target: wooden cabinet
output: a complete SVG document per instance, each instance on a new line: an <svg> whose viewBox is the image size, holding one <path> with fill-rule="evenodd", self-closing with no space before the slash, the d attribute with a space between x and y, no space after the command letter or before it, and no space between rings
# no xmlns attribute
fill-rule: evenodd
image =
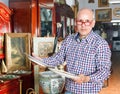
<svg viewBox="0 0 120 94"><path fill-rule="evenodd" d="M39 35L43 37L48 36L55 36L56 34L56 17L54 3L52 0L48 0L48 2L46 2L47 0L44 1L38 0L38 28L39 26L38 31Z"/></svg>
<svg viewBox="0 0 120 94"><path fill-rule="evenodd" d="M43 36L41 37L50 36L56 36L58 32L57 29L57 23L61 23L62 25L62 27L61 32L70 31L70 29L73 29L70 27L75 25L73 24L71 25L72 22L74 22L74 13L72 9L69 5L65 4L59 4L54 2L54 0L9 0L9 6L12 11L13 9L12 22L12 31L15 32L19 33L20 32L28 32L32 34L32 36ZM65 37L64 35L63 37ZM68 33L69 35L69 32Z"/></svg>
<svg viewBox="0 0 120 94"><path fill-rule="evenodd" d="M6 81L2 83L0 83L0 94L20 94L19 81L19 79L14 79L12 80Z"/></svg>
<svg viewBox="0 0 120 94"><path fill-rule="evenodd" d="M31 12L31 2L30 1L32 0L9 0L9 6L13 13L11 17L12 17L12 21L11 19L12 23L12 32L19 33L25 32L26 34L27 32L31 33L31 21L32 23L31 19L31 15L32 17Z"/></svg>
<svg viewBox="0 0 120 94"><path fill-rule="evenodd" d="M0 2L0 59L4 59L5 58L4 47L5 49L4 42L4 33L9 32L11 32L10 23L11 10L7 7L4 3Z"/></svg>
<svg viewBox="0 0 120 94"><path fill-rule="evenodd" d="M12 11L13 11L12 18L12 32L21 33L21 32L25 33L23 32L27 33L27 32L32 34L32 36L45 36L47 35L43 35L47 32L48 32L49 29L44 31L45 32L41 33L43 28L41 28L41 17L40 19L41 15L41 6L40 0L9 0L9 6ZM55 18L53 14L52 16L53 19L49 21L51 22L46 23L48 22L46 21L45 25L50 26L47 28L51 28L50 25L52 22L52 31L51 35L54 36L55 34L55 30L56 30L54 26L55 22L54 20ZM54 8L50 6L50 8L48 5L47 9L48 7L52 12L53 13L54 13ZM52 1L50 0L49 1L49 2L46 1L48 0L43 1L49 3ZM45 6L43 5L45 4L42 4L42 6L46 7L46 3Z"/></svg>
<svg viewBox="0 0 120 94"><path fill-rule="evenodd" d="M32 74L23 74L25 75L20 75L20 77L16 79L8 80L9 81L0 82L0 94L26 94L27 89L32 88L34 89L34 79L32 78L34 78Z"/></svg>
<svg viewBox="0 0 120 94"><path fill-rule="evenodd" d="M21 78L22 86L22 94L26 94L26 90L30 88L33 88L34 90L34 79L33 74L24 74L26 75L21 75L20 80ZM16 94L17 94L17 93L16 92Z"/></svg>

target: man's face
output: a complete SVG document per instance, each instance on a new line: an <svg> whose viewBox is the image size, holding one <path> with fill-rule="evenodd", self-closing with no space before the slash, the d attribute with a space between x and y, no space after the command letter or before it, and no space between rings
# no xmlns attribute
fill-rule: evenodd
<svg viewBox="0 0 120 94"><path fill-rule="evenodd" d="M79 13L76 20L77 32L81 33L80 34L81 39L82 37L86 37L90 32L94 26L95 24L95 22L93 18L93 14L91 12L87 11L83 11L79 12Z"/></svg>

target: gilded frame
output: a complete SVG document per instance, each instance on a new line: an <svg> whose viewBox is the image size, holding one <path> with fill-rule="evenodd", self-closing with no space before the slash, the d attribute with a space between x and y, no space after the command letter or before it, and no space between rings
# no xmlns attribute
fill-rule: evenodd
<svg viewBox="0 0 120 94"><path fill-rule="evenodd" d="M109 5L108 0L98 0L98 7L109 7Z"/></svg>
<svg viewBox="0 0 120 94"><path fill-rule="evenodd" d="M114 8L113 11L114 16L116 17L120 17L120 7L116 8Z"/></svg>
<svg viewBox="0 0 120 94"><path fill-rule="evenodd" d="M31 70L31 63L29 59L28 59L24 53L30 54L30 44L31 34L29 33L5 33L5 46L6 44L5 48L6 64L8 71L23 70Z"/></svg>
<svg viewBox="0 0 120 94"><path fill-rule="evenodd" d="M96 21L100 21L107 22L111 21L112 17L112 12L111 8L107 8L109 9L99 9L95 10Z"/></svg>
<svg viewBox="0 0 120 94"><path fill-rule="evenodd" d="M53 53L54 45L54 43L55 37L33 37L33 53L39 57L44 58L50 56L47 54Z"/></svg>

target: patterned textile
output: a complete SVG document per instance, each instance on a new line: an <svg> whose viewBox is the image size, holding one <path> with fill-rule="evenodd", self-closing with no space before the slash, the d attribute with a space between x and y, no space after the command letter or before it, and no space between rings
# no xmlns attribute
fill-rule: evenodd
<svg viewBox="0 0 120 94"><path fill-rule="evenodd" d="M97 94L101 89L103 85L104 80L108 78L110 74L111 62L111 52L108 43L101 37L97 34L92 31L91 31L89 35L85 38L80 41L79 36L79 34L77 33L69 36L64 40L60 49L59 52L48 58L44 59L43 58L43 62L47 64L52 66L56 66L62 64L65 60L67 64L66 67L66 71L67 71L76 75L83 74L89 76L90 76L90 81L86 83L79 84L75 82L71 79L66 78L66 84L65 86L67 91L74 92L74 94Z"/></svg>

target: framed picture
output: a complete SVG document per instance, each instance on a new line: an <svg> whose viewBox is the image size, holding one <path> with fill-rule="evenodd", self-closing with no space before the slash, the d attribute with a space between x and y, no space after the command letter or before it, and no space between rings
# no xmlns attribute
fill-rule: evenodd
<svg viewBox="0 0 120 94"><path fill-rule="evenodd" d="M114 16L116 17L120 17L120 8L114 8L113 11Z"/></svg>
<svg viewBox="0 0 120 94"><path fill-rule="evenodd" d="M112 17L112 11L109 7L109 9L97 9L95 12L96 17L96 21L109 21L107 22L111 21Z"/></svg>
<svg viewBox="0 0 120 94"><path fill-rule="evenodd" d="M110 0L98 0L98 7L109 7L109 3L107 2Z"/></svg>
<svg viewBox="0 0 120 94"><path fill-rule="evenodd" d="M47 57L48 57L48 54L53 53L54 43L54 41L55 37L33 37L33 50L34 54L42 58Z"/></svg>
<svg viewBox="0 0 120 94"><path fill-rule="evenodd" d="M89 0L88 3L94 3L96 1L92 0Z"/></svg>
<svg viewBox="0 0 120 94"><path fill-rule="evenodd" d="M30 44L31 34L29 33L5 33L5 45L7 46L5 46L6 64L8 71L23 70L31 70L31 63L26 56L25 53L30 54Z"/></svg>

